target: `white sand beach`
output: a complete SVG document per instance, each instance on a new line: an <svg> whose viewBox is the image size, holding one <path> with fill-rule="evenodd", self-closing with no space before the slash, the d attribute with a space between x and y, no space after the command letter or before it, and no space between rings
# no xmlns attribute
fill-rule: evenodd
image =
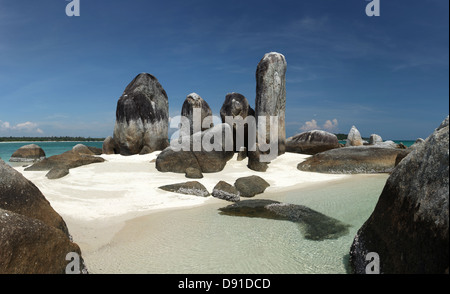
<svg viewBox="0 0 450 294"><path fill-rule="evenodd" d="M146 155L125 156L115 155L101 155L107 162L84 166L70 170L70 175L57 180L50 180L45 177L46 172L38 172L24 171L24 166L15 168L37 186L49 201L54 209L63 217L75 242L79 245L85 254L89 254L102 247L107 246L117 233L124 228L126 222L156 212L185 208L218 202L226 204L230 203L211 197L201 197L178 194L164 191L157 187L189 181L184 174L166 173L159 172L151 161L156 158L159 152ZM204 174L204 178L198 180L211 192L216 184L222 180L232 184L239 178L252 175L259 175L272 185L265 192L271 194L299 188L314 184L324 184L351 177L347 175L337 175L302 172L297 169L297 164L309 157L308 155L286 153L270 163L268 171L262 173L250 170L247 166L247 160L238 162L235 157L229 161L224 170L218 173Z"/></svg>

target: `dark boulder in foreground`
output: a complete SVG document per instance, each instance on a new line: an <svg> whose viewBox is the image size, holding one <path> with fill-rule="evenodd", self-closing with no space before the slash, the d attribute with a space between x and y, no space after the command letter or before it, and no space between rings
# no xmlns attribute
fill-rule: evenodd
<svg viewBox="0 0 450 294"><path fill-rule="evenodd" d="M265 181L265 180L258 176L248 176L250 177L245 177L237 179L234 185L239 192L241 197L254 197L255 195L263 193L270 184Z"/></svg>
<svg viewBox="0 0 450 294"><path fill-rule="evenodd" d="M46 155L43 149L39 146L35 144L32 144L28 145L24 145L26 146L21 147L13 153L10 159L10 162L33 162L38 161L43 159L47 156Z"/></svg>
<svg viewBox="0 0 450 294"><path fill-rule="evenodd" d="M127 87L117 103L116 120L114 131L114 140L121 155L130 155L150 153L157 150L162 150L168 146L168 135L169 113L168 97L165 91L157 79L153 76L146 73L142 73L137 76Z"/></svg>
<svg viewBox="0 0 450 294"><path fill-rule="evenodd" d="M392 172L396 164L396 160L399 155L404 156L405 150L393 148L387 148L372 146L360 146L358 147L348 147L331 150L314 155L298 165L298 169L302 171L336 174L381 173L387 173Z"/></svg>
<svg viewBox="0 0 450 294"><path fill-rule="evenodd" d="M304 132L296 135L287 139L286 144L286 151L289 152L305 154L312 155L340 147L339 141L336 135L320 130L314 130L312 131Z"/></svg>
<svg viewBox="0 0 450 294"><path fill-rule="evenodd" d="M100 163L106 161L102 158L91 155L86 155L78 153L72 150L71 150L59 155L52 156L34 164L31 166L25 169L25 171L49 171L53 169L67 170L85 165L96 163ZM54 175L50 176L55 179Z"/></svg>
<svg viewBox="0 0 450 294"><path fill-rule="evenodd" d="M254 217L278 220L286 220L298 223L301 231L306 239L311 240L320 241L328 239L336 239L348 234L350 226L340 221L313 210L305 206L299 205L281 203L276 201L268 200L245 200L219 209L221 214L226 215L246 217Z"/></svg>
<svg viewBox="0 0 450 294"><path fill-rule="evenodd" d="M223 181L220 181L214 188L212 194L213 197L228 201L235 202L241 201L240 200L240 192L233 186Z"/></svg>
<svg viewBox="0 0 450 294"><path fill-rule="evenodd" d="M205 197L209 196L210 194L204 186L200 183L196 181L190 181L192 182L181 183L163 186L159 188L165 191L166 191L183 194L190 195Z"/></svg>
<svg viewBox="0 0 450 294"><path fill-rule="evenodd" d="M374 211L370 217L357 233L350 251L350 263L355 273L365 273L367 264L366 255L370 252L378 253L380 260L380 272L387 274L441 274L449 272L449 127L447 118L441 125L426 141L399 164L388 179Z"/></svg>
<svg viewBox="0 0 450 294"><path fill-rule="evenodd" d="M52 208L50 204L41 192L33 183L26 179L23 175L0 160L0 208L2 209L20 214L30 218L37 219L64 232L68 237L68 229L62 217Z"/></svg>
<svg viewBox="0 0 450 294"><path fill-rule="evenodd" d="M80 249L77 244L72 242L66 225L63 219L51 206L36 186L26 179L18 172L0 160L0 274L64 274L69 263L66 259L67 254L76 253L80 258L80 272L87 272L82 259Z"/></svg>

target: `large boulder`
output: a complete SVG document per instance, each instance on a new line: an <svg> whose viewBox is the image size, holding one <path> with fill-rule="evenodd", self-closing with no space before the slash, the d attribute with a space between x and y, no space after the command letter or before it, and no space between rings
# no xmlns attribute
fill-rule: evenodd
<svg viewBox="0 0 450 294"><path fill-rule="evenodd" d="M109 155L114 154L118 154L120 153L120 149L113 137L109 136L104 141L102 147L102 153L105 154Z"/></svg>
<svg viewBox="0 0 450 294"><path fill-rule="evenodd" d="M286 151L289 152L305 154L312 155L340 147L339 141L336 135L330 133L325 131L319 130L311 130L313 131L304 132L296 135L287 139L286 144Z"/></svg>
<svg viewBox="0 0 450 294"><path fill-rule="evenodd" d="M267 144L270 137L270 116L274 116L278 118L278 136L274 136L278 138L278 155L285 154L285 148L286 135L285 126L286 94L286 77L287 63L285 58L281 53L272 52L265 55L258 64L256 72L256 89L255 116L257 121L262 116L266 117L266 136Z"/></svg>
<svg viewBox="0 0 450 294"><path fill-rule="evenodd" d="M146 73L138 75L127 87L117 103L116 120L114 131L114 139L121 155L129 155L150 153L157 150L162 150L168 146L168 138L169 110L168 97L165 91L157 79L153 76Z"/></svg>
<svg viewBox="0 0 450 294"><path fill-rule="evenodd" d="M181 116L187 118L189 121L189 128L190 126L189 132L184 133L181 129L181 135L191 135L197 131L204 131L213 127L212 118L212 111L210 107L206 101L196 93L190 93L186 98L182 106L181 112ZM194 110L196 109L199 111L200 117L196 119L201 119L199 121L198 130L194 130ZM204 124L208 126L203 128L203 123L206 118L212 119L207 125L206 120Z"/></svg>
<svg viewBox="0 0 450 294"><path fill-rule="evenodd" d="M68 236L68 229L62 217L52 208L50 204L41 192L33 183L26 179L23 175L0 160L0 208L6 210L31 218L40 220L48 225L56 228L62 231Z"/></svg>
<svg viewBox="0 0 450 294"><path fill-rule="evenodd" d="M243 177L236 180L234 184L235 188L240 192L240 196L243 197L253 197L258 194L264 193L264 192L270 185L269 183L262 178L258 176L251 176L247 177Z"/></svg>
<svg viewBox="0 0 450 294"><path fill-rule="evenodd" d="M347 147L352 146L363 146L364 144L364 142L358 129L354 126L353 125L351 129L349 132L347 139L346 145Z"/></svg>
<svg viewBox="0 0 450 294"><path fill-rule="evenodd" d="M388 173L392 171L396 164L396 160L399 155L404 157L405 150L392 148L387 148L371 146L362 146L358 147L348 147L330 150L315 155L298 164L298 169L302 171L336 174L347 174L370 173Z"/></svg>
<svg viewBox="0 0 450 294"><path fill-rule="evenodd" d="M369 145L375 145L379 143L382 143L383 141L382 137L380 135L376 134L372 134L370 137L369 141Z"/></svg>
<svg viewBox="0 0 450 294"><path fill-rule="evenodd" d="M78 245L72 242L66 224L62 218L53 208L38 188L10 166L0 160L0 274L62 274L66 272L66 268L69 262L65 259L68 253L76 253L80 259L80 269L74 269L83 272L87 271L84 265Z"/></svg>
<svg viewBox="0 0 450 294"><path fill-rule="evenodd" d="M35 144L32 144L28 145L24 145L26 146L21 147L13 153L10 159L10 162L33 162L38 161L43 159L47 156L46 155L43 149L39 146Z"/></svg>
<svg viewBox="0 0 450 294"><path fill-rule="evenodd" d="M302 205L288 204L270 200L259 199L257 200L244 200L220 209L220 213L224 215L246 217L254 217L278 220L290 221L299 224L299 228L306 239L316 241L321 241L329 239L337 239L349 233L349 225Z"/></svg>
<svg viewBox="0 0 450 294"><path fill-rule="evenodd" d="M50 171L54 169L54 171L48 174L48 178L52 179L56 179L55 174L63 175L67 175L65 172L61 173L61 171L67 170L85 165L96 163L101 163L105 161L103 158L97 156L81 154L73 150L71 150L59 155L52 156L36 163L31 166L26 168L25 171ZM59 169L58 173L55 172Z"/></svg>
<svg viewBox="0 0 450 294"><path fill-rule="evenodd" d="M253 130L254 134L249 134L256 139L256 120L254 120L255 111L251 107L246 97L241 94L232 92L234 93L227 94L224 102L220 111L220 115L223 123L227 123L227 119L233 119L233 123L229 125L233 128L233 133L234 151L239 152L241 147L249 148L248 144L249 133L249 127L248 123L244 124L248 116L252 118L254 123ZM241 133L238 135L243 137L239 143L237 139L238 133L238 129ZM251 126L250 130L252 130Z"/></svg>
<svg viewBox="0 0 450 294"><path fill-rule="evenodd" d="M449 128L448 116L438 129L427 139L425 144L414 151L400 163L388 179L373 213L367 221L358 232L351 247L350 254L350 263L355 273L364 273L367 265L366 257L368 253L373 252L378 253L380 260L380 272L388 274L441 274L449 272Z"/></svg>
<svg viewBox="0 0 450 294"><path fill-rule="evenodd" d="M234 155L233 147L229 143L230 136L232 135L230 126L227 124L221 124L202 132L198 132L191 136L187 136L181 137L177 140L172 142L170 146L161 152L156 159L156 167L158 171L165 172L185 173L187 168L191 167L198 169L204 173L212 173L222 171L228 162ZM183 142L186 142L187 150L182 149ZM180 144L178 147L176 144Z"/></svg>

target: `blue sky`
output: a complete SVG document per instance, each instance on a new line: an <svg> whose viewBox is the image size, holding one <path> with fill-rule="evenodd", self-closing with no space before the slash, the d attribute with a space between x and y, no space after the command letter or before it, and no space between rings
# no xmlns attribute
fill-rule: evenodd
<svg viewBox="0 0 450 294"><path fill-rule="evenodd" d="M64 13L68 0L0 0L0 136L78 136L105 137L113 134L117 101L128 83L139 73L147 72L156 76L169 95L170 116L177 116L187 95L195 91L210 104L214 114L218 114L227 93L238 92L246 96L253 107L255 100L255 76L256 66L265 53L275 51L284 54L288 62L286 127L288 137L312 128L347 133L354 124L365 137L375 132L385 139L406 139L427 138L448 114L449 100L449 0L381 0L381 16L369 17L365 14L366 0L294 0L290 1L240 0L217 1L81 0L80 17L69 17Z"/></svg>

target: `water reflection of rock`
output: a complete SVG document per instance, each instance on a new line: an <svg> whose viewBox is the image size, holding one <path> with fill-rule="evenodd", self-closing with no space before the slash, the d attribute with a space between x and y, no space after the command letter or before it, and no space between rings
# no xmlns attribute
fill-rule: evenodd
<svg viewBox="0 0 450 294"><path fill-rule="evenodd" d="M299 227L305 238L309 240L320 241L328 239L337 239L348 234L350 225L343 223L340 221L313 210L305 206L292 204L288 204L270 200L245 200L219 209L221 215L264 218L278 220L288 220L299 224Z"/></svg>

